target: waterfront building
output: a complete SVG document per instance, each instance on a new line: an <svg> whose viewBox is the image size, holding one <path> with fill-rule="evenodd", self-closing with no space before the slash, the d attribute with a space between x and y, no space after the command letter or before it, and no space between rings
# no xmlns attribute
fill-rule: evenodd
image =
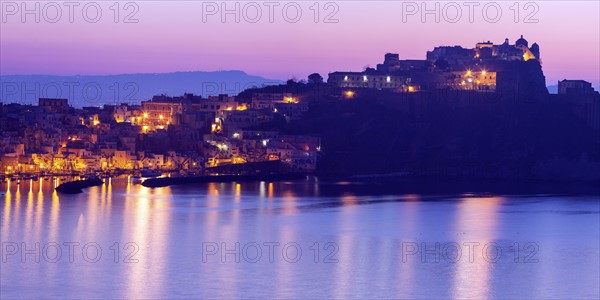
<svg viewBox="0 0 600 300"><path fill-rule="evenodd" d="M567 95L581 95L592 94L595 92L593 88L591 83L583 80L569 80L565 79L558 82L558 94Z"/></svg>
<svg viewBox="0 0 600 300"><path fill-rule="evenodd" d="M558 82L558 95L554 95L557 100L566 103L577 117L585 122L590 127L596 130L600 130L600 93L593 88L590 82L582 80L565 80L567 79Z"/></svg>

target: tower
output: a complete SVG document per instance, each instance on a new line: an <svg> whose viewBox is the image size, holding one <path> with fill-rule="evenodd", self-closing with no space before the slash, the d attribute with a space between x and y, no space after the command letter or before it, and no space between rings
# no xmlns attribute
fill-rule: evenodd
<svg viewBox="0 0 600 300"><path fill-rule="evenodd" d="M521 35L521 37L515 42L515 46L517 46L517 47L522 45L526 47L528 47L528 42L523 37L523 35Z"/></svg>
<svg viewBox="0 0 600 300"><path fill-rule="evenodd" d="M537 43L533 43L530 49L530 50L535 56L539 61L540 58L540 52L539 45Z"/></svg>

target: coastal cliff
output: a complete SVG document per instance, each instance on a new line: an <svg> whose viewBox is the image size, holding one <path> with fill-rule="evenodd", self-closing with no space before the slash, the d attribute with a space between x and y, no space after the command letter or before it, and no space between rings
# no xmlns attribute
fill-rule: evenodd
<svg viewBox="0 0 600 300"><path fill-rule="evenodd" d="M471 91L433 90L414 93L399 93L369 89L357 90L354 98L347 101L336 101L322 97L301 120L285 125L282 129L287 133L316 135L322 138L322 150L317 172L324 176L346 176L356 174L375 174L401 172L416 176L483 178L501 178L523 180L600 180L600 149L598 141L598 131L589 127L572 113L568 103L553 101L545 87L545 80L539 61L522 62L500 62L490 67L498 71L498 90L492 93L483 93Z"/></svg>

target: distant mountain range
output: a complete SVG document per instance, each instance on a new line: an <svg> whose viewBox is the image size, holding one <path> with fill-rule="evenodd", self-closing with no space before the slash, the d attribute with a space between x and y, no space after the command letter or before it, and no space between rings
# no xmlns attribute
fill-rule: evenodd
<svg viewBox="0 0 600 300"><path fill-rule="evenodd" d="M224 94L235 95L248 88L280 84L284 81L251 75L239 70L205 72L201 71L187 72L105 75L80 75L68 76L46 75L6 75L0 76L0 102L5 103L37 104L37 98L67 98L73 107L93 106L100 106L106 104L131 103L135 104L161 94L177 96L187 93L205 96ZM559 91L557 85L547 85L549 93L555 94ZM594 88L600 91L600 86Z"/></svg>
<svg viewBox="0 0 600 300"><path fill-rule="evenodd" d="M150 99L155 95L164 94L172 96L176 96L188 93L205 96L223 94L236 95L247 88L278 84L282 83L282 81L250 75L242 71L231 70L233 71L195 72L183 72L148 74L94 75L57 76L53 75L8 75L0 76L0 102L6 103L37 104L37 98L68 98L71 106L77 107L90 106L100 106L106 104L129 103L137 104L141 101Z"/></svg>

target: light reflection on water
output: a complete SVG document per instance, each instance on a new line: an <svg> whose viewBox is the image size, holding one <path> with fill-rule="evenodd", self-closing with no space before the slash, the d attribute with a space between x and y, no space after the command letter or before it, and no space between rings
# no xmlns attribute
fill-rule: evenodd
<svg viewBox="0 0 600 300"><path fill-rule="evenodd" d="M61 195L54 191L57 181L47 180L2 183L1 240L0 296L7 298L47 297L52 298L188 298L192 297L361 298L598 298L600 211L598 196L559 197L507 196L425 196L364 187L355 190L352 184L339 186L311 181L274 183L260 182L226 183L147 189L125 177L109 180L78 195ZM445 246L478 243L471 262L465 249L455 262L452 255L436 249L435 243ZM501 247L501 258L493 263L484 257L482 246L491 244ZM534 262L524 263L524 256L531 253L522 247L531 242L539 247ZM243 252L249 244L261 246L262 256ZM298 258L295 248L288 248L288 256L283 257L282 248L295 242L303 253ZM266 243L279 243L271 261ZM81 248L94 242L102 252L91 246L85 258ZM207 244L219 247L218 253L207 255ZM406 246L416 246L419 251L408 256ZM68 243L79 243L70 257ZM57 242L63 254L57 256L56 247L46 247ZM510 247L519 244L519 253ZM252 263L246 254L259 260Z"/></svg>
<svg viewBox="0 0 600 300"><path fill-rule="evenodd" d="M496 233L499 215L497 211L503 200L500 196L492 198L468 198L462 201L458 206L458 215L456 219L456 230L459 236L457 242L460 244L476 241L484 245L491 243L496 239ZM489 289L492 265L478 255L471 264L470 260L459 260L456 264L456 274L454 278L453 287L454 292L453 297L461 299L468 298L485 299L494 296L489 294ZM458 231L463 228L473 228L471 234Z"/></svg>

